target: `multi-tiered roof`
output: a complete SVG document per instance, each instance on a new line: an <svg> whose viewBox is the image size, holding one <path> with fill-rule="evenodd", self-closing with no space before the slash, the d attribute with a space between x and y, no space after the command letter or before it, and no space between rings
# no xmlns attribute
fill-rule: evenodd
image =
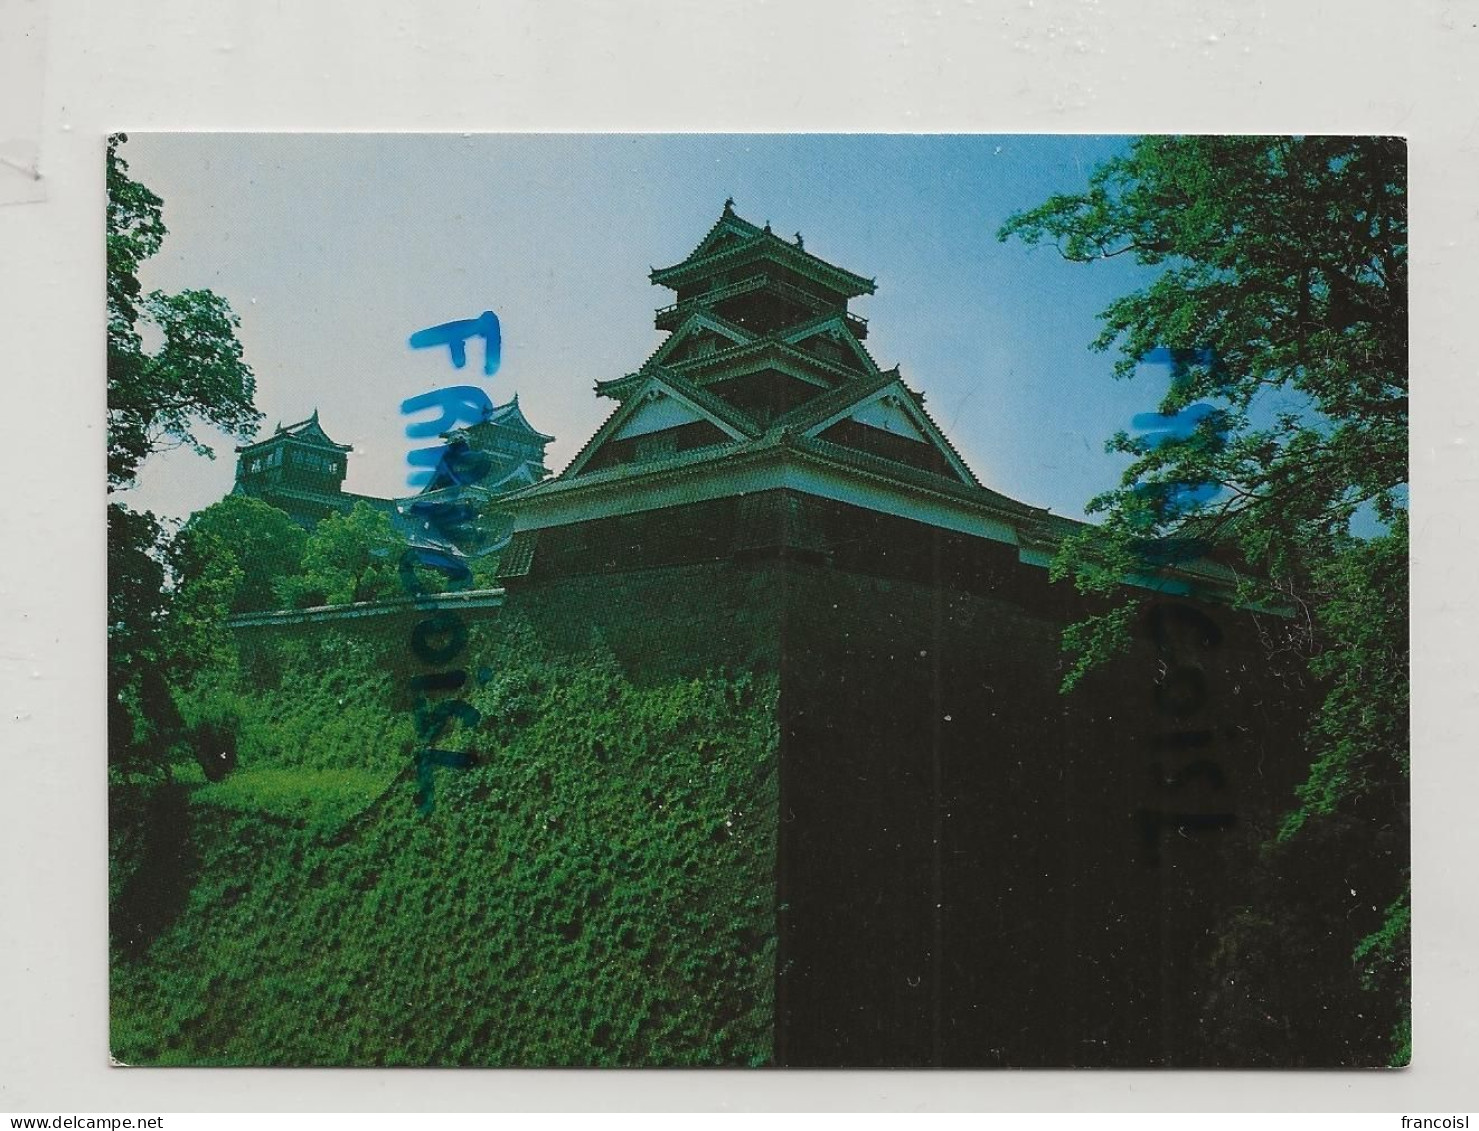
<svg viewBox="0 0 1479 1131"><path fill-rule="evenodd" d="M669 334L638 370L594 387L618 406L559 476L498 500L513 516L517 544L508 557L511 575L528 568L538 531L730 498L785 492L1013 545L1024 562L1044 566L1071 523L983 487L924 407L924 396L907 385L897 368L881 369L864 345L868 322L848 309L850 300L874 292L875 281L829 263L807 250L799 233L789 240L739 217L728 200L718 220L686 259L650 273L652 282L675 292L675 301L656 311L656 326Z"/></svg>
<svg viewBox="0 0 1479 1131"><path fill-rule="evenodd" d="M335 442L323 431L316 409L308 419L289 425L278 424L272 434L262 440L235 448L239 458L233 493L261 499L287 512L297 522L310 528L328 514L347 510L355 498L342 491L351 446Z"/></svg>
<svg viewBox="0 0 1479 1131"><path fill-rule="evenodd" d="M1034 510L983 488L926 411L923 396L907 386L896 368L881 369L863 344L868 323L848 309L850 299L874 292L874 281L835 266L806 250L800 234L788 240L737 215L728 201L721 216L691 254L677 264L651 271L652 282L675 291L675 302L656 311L656 325L670 334L637 371L596 385L596 393L615 400L619 406L558 477L518 496L521 510L532 514L559 494L589 494L602 485L677 474L701 497L725 488L717 482L701 487L698 480L739 474L742 465L772 461L777 451L834 474L844 470L875 483L883 481L1024 516Z"/></svg>
<svg viewBox="0 0 1479 1131"><path fill-rule="evenodd" d="M864 346L868 323L847 309L850 299L875 291L874 281L830 264L805 250L800 234L788 241L739 217L727 201L722 215L691 254L678 264L650 272L653 283L675 290L677 302L657 310L656 325L671 334L637 372L596 385L597 393L616 399L622 406L574 459L562 480L712 446L765 446L785 441L828 454L885 460L947 482L979 487L973 475L923 409L923 396L905 387L897 369L881 370Z"/></svg>
<svg viewBox="0 0 1479 1131"><path fill-rule="evenodd" d="M449 468L437 468L418 497L401 501L400 514L411 525L411 540L419 544L445 543L447 534L426 518L439 509L443 516L456 510L478 517L476 522L459 528L457 550L473 558L496 549L503 539L505 519L498 517L489 503L498 497L539 483L550 474L544 463L546 447L554 438L535 429L522 412L516 393L508 403L492 407L479 422L443 434L448 455L458 451Z"/></svg>

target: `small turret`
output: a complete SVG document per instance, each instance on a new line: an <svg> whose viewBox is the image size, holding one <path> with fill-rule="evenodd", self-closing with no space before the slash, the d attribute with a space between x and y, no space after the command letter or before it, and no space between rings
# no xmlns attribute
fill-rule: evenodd
<svg viewBox="0 0 1479 1131"><path fill-rule="evenodd" d="M287 512L303 525L311 527L326 514L342 509L343 485L347 472L347 456L352 447L334 441L322 430L316 408L308 419L286 426L279 424L267 439L235 448L238 455L234 493L261 499Z"/></svg>

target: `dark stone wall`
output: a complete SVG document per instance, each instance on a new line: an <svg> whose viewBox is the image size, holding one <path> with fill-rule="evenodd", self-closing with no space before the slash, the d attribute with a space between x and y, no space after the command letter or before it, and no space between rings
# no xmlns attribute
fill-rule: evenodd
<svg viewBox="0 0 1479 1131"><path fill-rule="evenodd" d="M510 606L576 648L595 632L630 669L664 674L778 664L783 678L779 874L776 1062L796 1066L1134 1066L1230 1063L1212 1052L1201 1016L1215 931L1235 887L1306 768L1301 739L1310 694L1273 670L1252 616L1179 598L1151 598L1128 656L1062 696L1061 628L1086 611L1068 586L1049 586L1045 570L1019 564L1014 548L778 493L768 503L758 497L543 533L529 578L512 583Z"/></svg>
<svg viewBox="0 0 1479 1131"><path fill-rule="evenodd" d="M1255 637L1227 611L1168 601L1147 617L1132 653L1067 696L1060 695L1062 618L1043 592L1042 573L1018 566L990 596L796 565L787 569L782 706L780 1059L795 1065L1019 1066L1198 1064L1210 1060L1199 1022L1214 928L1250 855L1302 775L1300 693L1271 674Z"/></svg>

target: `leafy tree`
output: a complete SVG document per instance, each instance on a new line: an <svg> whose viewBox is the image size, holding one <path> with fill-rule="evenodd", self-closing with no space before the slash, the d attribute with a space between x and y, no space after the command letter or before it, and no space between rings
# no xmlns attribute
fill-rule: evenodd
<svg viewBox="0 0 1479 1131"><path fill-rule="evenodd" d="M160 197L128 176L128 165L118 152L127 135L110 136L107 147L108 469L110 490L131 487L142 463L152 452L185 445L210 458L214 453L192 432L197 419L242 439L250 438L262 418L254 404L255 382L236 335L240 322L225 299L207 290L186 290L172 295L157 290L144 294L137 274L142 263L159 251L166 233ZM161 343L151 351L145 347L145 330L158 334Z"/></svg>
<svg viewBox="0 0 1479 1131"><path fill-rule="evenodd" d="M399 591L398 559L404 544L392 528L388 515L361 501L347 515L332 515L324 519L307 539L301 576L283 578L277 585L277 593L284 604L300 607L366 601L394 595Z"/></svg>
<svg viewBox="0 0 1479 1131"><path fill-rule="evenodd" d="M108 750L110 768L132 774L162 765L162 749L179 724L167 680L169 653L166 637L166 573L162 560L166 534L154 516L114 504L108 507L107 563L108 567L108 677L109 711Z"/></svg>
<svg viewBox="0 0 1479 1131"><path fill-rule="evenodd" d="M286 578L296 576L301 570L309 534L284 512L257 499L232 494L194 514L180 532L175 541L175 567L182 587L187 587L204 577L215 559L227 554L241 571L237 586L228 596L225 604L230 613L277 608L276 584Z"/></svg>
<svg viewBox="0 0 1479 1131"><path fill-rule="evenodd" d="M235 546L221 534L207 529L192 529L187 525L170 546L169 557L176 579L171 598L165 636L170 651L172 680L176 687L187 686L200 672L218 673L235 668L235 653L226 623L238 594L244 589L247 575Z"/></svg>
<svg viewBox="0 0 1479 1131"><path fill-rule="evenodd" d="M1056 578L1072 578L1083 592L1114 596L1113 608L1068 629L1064 645L1077 654L1065 687L1125 644L1137 597L1119 585L1131 568L1145 573L1148 551L1182 540L1239 568L1245 597L1299 609L1282 630L1326 690L1308 736L1313 765L1279 836L1287 842L1311 819L1346 815L1404 821L1407 756L1407 224L1405 144L1392 138L1157 137L1140 139L1092 172L1085 192L1059 195L1006 221L998 237L1052 244L1067 260L1089 264L1122 256L1162 269L1151 284L1110 304L1095 349L1120 348L1115 375L1128 378L1154 349L1170 350L1174 377L1160 410L1195 425L1154 439L1114 436L1107 447L1133 457L1120 485L1090 503L1104 522L1066 541L1053 565ZM1379 950L1390 968L1405 932L1404 900L1396 898ZM1367 939L1358 957L1376 954L1379 945Z"/></svg>
<svg viewBox="0 0 1479 1131"><path fill-rule="evenodd" d="M206 456L212 453L192 433L197 419L245 438L261 419L253 404L254 381L236 337L237 320L225 300L205 290L144 294L137 275L142 263L159 251L166 233L160 197L130 178L119 149L126 137L118 134L107 141L107 272L108 482L110 494L133 486L142 462L153 452L186 443ZM164 750L181 725L169 689L184 658L177 648L181 636L167 632L166 536L156 517L111 500L108 511L110 764L128 772L161 767L168 773ZM146 335L160 339L156 348L146 348Z"/></svg>

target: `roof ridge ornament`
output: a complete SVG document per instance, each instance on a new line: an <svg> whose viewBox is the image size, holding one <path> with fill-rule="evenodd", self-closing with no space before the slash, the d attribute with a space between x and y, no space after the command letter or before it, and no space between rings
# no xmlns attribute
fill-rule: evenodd
<svg viewBox="0 0 1479 1131"><path fill-rule="evenodd" d="M726 215L733 215L735 202L733 196L728 196L725 201L723 210Z"/></svg>

